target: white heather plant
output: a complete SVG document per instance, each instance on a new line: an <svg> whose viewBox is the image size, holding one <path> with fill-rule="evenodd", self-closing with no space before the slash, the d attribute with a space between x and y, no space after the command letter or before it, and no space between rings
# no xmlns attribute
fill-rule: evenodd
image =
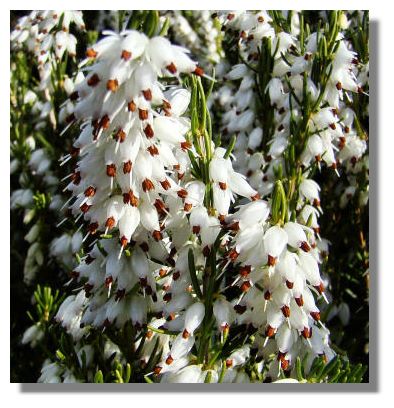
<svg viewBox="0 0 394 408"><path fill-rule="evenodd" d="M359 363L364 360L341 332L353 316L346 293L367 294L354 284L359 263L368 266L367 230L363 232L363 214L368 202L368 52L365 40L368 18L361 12L202 11L131 11L106 14L102 12L40 11L19 19L11 35L15 60L21 67L13 73L12 102L23 118L34 117L36 126L19 126L17 114L13 120L13 175L18 175L10 202L13 212L25 207L25 224L39 213L37 222L24 234L30 246L26 253L25 280L45 283L34 291L34 312L29 312L30 322L23 327L21 342L36 349L41 371L33 380L46 383L65 382L231 383L268 382L361 382L367 367ZM360 247L344 242L350 252L333 260L343 269L330 274L329 246L337 245L322 227L343 217L341 211L349 211L349 222L340 224L345 234L353 234L354 225L360 233ZM25 57L20 53L24 46L33 53L31 61L39 68L39 87L33 87ZM54 211L49 232L43 217L48 210ZM74 30L87 30L86 37L68 32L71 23ZM60 269L49 279L45 271L47 266ZM32 174L20 167L26 156ZM98 32L107 22L111 31ZM76 54L79 48L86 50L85 56ZM56 170L53 160L61 158Z"/></svg>

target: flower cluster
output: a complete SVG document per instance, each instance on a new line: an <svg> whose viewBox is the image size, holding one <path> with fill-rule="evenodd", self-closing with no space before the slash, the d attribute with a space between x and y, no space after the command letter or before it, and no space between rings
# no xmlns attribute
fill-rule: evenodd
<svg viewBox="0 0 394 408"><path fill-rule="evenodd" d="M148 11L96 13L91 20L111 27L88 45L75 73L70 72L67 57L75 58L77 38L68 31L71 23L84 30L82 12L36 11L20 19L11 35L12 49L29 49L39 69L39 88L23 85L22 99L15 79L15 107L21 99L38 121L22 126L21 116L14 117L15 137L12 167L14 175L24 167L10 201L13 209L25 208L25 220L38 219L24 237L31 245L25 261L26 280L34 281L34 275L46 265L60 269L56 280L66 282L63 272L68 271L68 282L54 295L48 287L34 291L37 317L23 335L22 343L35 347L48 342L48 350L38 382L116 382L209 383L314 381L340 366L328 327L338 318L343 326L350 323L351 309L342 294L337 300L327 262L329 248L337 244L327 234L326 212L333 215L332 222L340 222L341 211L358 201L360 209L368 204L368 145L367 130L368 55L358 46L363 34L353 34L354 19L365 19L362 13L320 12L308 24L304 12L250 11ZM361 261L369 262L365 238L361 230ZM48 222L62 229L53 234L43 220L49 214ZM50 126L54 137L49 143L44 135ZM363 371L356 368L354 379L361 378ZM53 160L60 157L60 164L54 171ZM361 225L361 209L354 221Z"/></svg>

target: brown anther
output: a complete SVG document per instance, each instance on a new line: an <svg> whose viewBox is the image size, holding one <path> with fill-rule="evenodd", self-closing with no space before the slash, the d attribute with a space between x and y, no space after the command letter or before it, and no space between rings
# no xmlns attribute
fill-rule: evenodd
<svg viewBox="0 0 394 408"><path fill-rule="evenodd" d="M170 64L166 66L166 68L171 74L175 74L177 71L177 69L174 63L172 61Z"/></svg>
<svg viewBox="0 0 394 408"><path fill-rule="evenodd" d="M129 242L129 240L124 236L123 235L120 239L121 246L124 248L126 247Z"/></svg>
<svg viewBox="0 0 394 408"><path fill-rule="evenodd" d="M94 74L88 79L87 84L88 86L93 87L97 85L100 81L99 77L96 73Z"/></svg>
<svg viewBox="0 0 394 408"><path fill-rule="evenodd" d="M246 39L247 37L247 35L245 31L241 31L239 36L240 36L241 39Z"/></svg>
<svg viewBox="0 0 394 408"><path fill-rule="evenodd" d="M270 338L274 336L276 329L272 327L269 325L268 325L265 331L265 335Z"/></svg>
<svg viewBox="0 0 394 408"><path fill-rule="evenodd" d="M126 50L122 50L121 57L123 60L128 61L131 59L132 55L132 53Z"/></svg>
<svg viewBox="0 0 394 408"><path fill-rule="evenodd" d="M167 272L168 271L162 268L159 270L159 275L161 278L165 276L166 276Z"/></svg>
<svg viewBox="0 0 394 408"><path fill-rule="evenodd" d="M183 189L181 189L177 191L178 198L179 197L183 199L186 198L188 194L187 190Z"/></svg>
<svg viewBox="0 0 394 408"><path fill-rule="evenodd" d="M167 178L165 180L161 181L160 182L161 185L163 189L167 191L171 186L171 185Z"/></svg>
<svg viewBox="0 0 394 408"><path fill-rule="evenodd" d="M148 179L144 179L142 183L142 187L144 192L150 191L154 189L154 185L152 181Z"/></svg>
<svg viewBox="0 0 394 408"><path fill-rule="evenodd" d="M188 339L190 335L190 334L185 328L182 334L182 336L184 339Z"/></svg>
<svg viewBox="0 0 394 408"><path fill-rule="evenodd" d="M113 283L113 277L111 276L109 276L105 278L105 287L108 288L109 288L112 283Z"/></svg>
<svg viewBox="0 0 394 408"><path fill-rule="evenodd" d="M227 226L227 229L233 231L239 231L240 227L239 226L239 221L235 221L235 222Z"/></svg>
<svg viewBox="0 0 394 408"><path fill-rule="evenodd" d="M319 154L315 156L315 160L316 162L320 162L322 159L320 154Z"/></svg>
<svg viewBox="0 0 394 408"><path fill-rule="evenodd" d="M154 136L155 132L154 132L152 127L149 123L145 126L144 130L145 136L149 139L150 139Z"/></svg>
<svg viewBox="0 0 394 408"><path fill-rule="evenodd" d="M310 314L315 321L319 321L321 317L320 314L320 312L310 312Z"/></svg>
<svg viewBox="0 0 394 408"><path fill-rule="evenodd" d="M244 281L240 287L240 288L242 292L246 292L250 289L251 285L252 284L248 281Z"/></svg>
<svg viewBox="0 0 394 408"><path fill-rule="evenodd" d="M288 289L292 289L294 285L294 283L288 280L286 280L286 285Z"/></svg>
<svg viewBox="0 0 394 408"><path fill-rule="evenodd" d="M234 19L235 15L236 14L230 13L227 15L227 19L230 21Z"/></svg>
<svg viewBox="0 0 394 408"><path fill-rule="evenodd" d="M164 215L166 211L165 212L166 208L165 205L163 201L159 199L156 199L154 203L154 205L159 214L160 214Z"/></svg>
<svg viewBox="0 0 394 408"><path fill-rule="evenodd" d="M92 186L90 186L85 190L84 195L87 197L92 197L94 196L96 192L96 188Z"/></svg>
<svg viewBox="0 0 394 408"><path fill-rule="evenodd" d="M106 173L108 177L115 177L116 175L116 168L115 164L110 164L106 166Z"/></svg>
<svg viewBox="0 0 394 408"><path fill-rule="evenodd" d="M311 248L308 242L307 241L303 241L300 246L301 249L305 252L309 252Z"/></svg>
<svg viewBox="0 0 394 408"><path fill-rule="evenodd" d="M177 271L173 273L172 277L174 281L178 280L180 277L180 273L181 272Z"/></svg>
<svg viewBox="0 0 394 408"><path fill-rule="evenodd" d="M100 225L96 222L92 222L94 223L89 224L88 229L90 233L90 234L94 235L96 233L99 226Z"/></svg>
<svg viewBox="0 0 394 408"><path fill-rule="evenodd" d="M309 61L310 60L312 55L310 53L306 53L304 56L304 60L307 61Z"/></svg>
<svg viewBox="0 0 394 408"><path fill-rule="evenodd" d="M84 204L80 206L80 209L82 213L84 213L88 212L88 211L91 207L91 205L89 205L86 203L84 203Z"/></svg>
<svg viewBox="0 0 394 408"><path fill-rule="evenodd" d="M172 297L171 293L167 293L163 296L163 300L166 302L169 302L170 301Z"/></svg>
<svg viewBox="0 0 394 408"><path fill-rule="evenodd" d="M153 335L153 331L149 330L148 330L145 336L146 338L146 339L150 340L151 339Z"/></svg>
<svg viewBox="0 0 394 408"><path fill-rule="evenodd" d="M122 128L119 128L115 134L114 137L115 140L121 142L119 143L123 143L126 137L126 134Z"/></svg>
<svg viewBox="0 0 394 408"><path fill-rule="evenodd" d="M138 109L139 113L139 119L142 120L147 120L148 118L148 110L140 109L140 108Z"/></svg>
<svg viewBox="0 0 394 408"><path fill-rule="evenodd" d="M276 263L277 262L277 258L270 255L268 255L268 259L267 264L270 266L274 266Z"/></svg>
<svg viewBox="0 0 394 408"><path fill-rule="evenodd" d="M316 207L320 207L320 200L316 199L313 200L313 205Z"/></svg>
<svg viewBox="0 0 394 408"><path fill-rule="evenodd" d="M281 366L282 370L286 371L287 369L288 371L289 365L289 361L283 358L282 360L281 358Z"/></svg>
<svg viewBox="0 0 394 408"><path fill-rule="evenodd" d="M144 289L147 285L147 279L146 277L142 277L139 280L141 288L142 286Z"/></svg>
<svg viewBox="0 0 394 408"><path fill-rule="evenodd" d="M258 20L259 23L263 23L264 21L264 20L263 16L259 16L257 20Z"/></svg>
<svg viewBox="0 0 394 408"><path fill-rule="evenodd" d="M246 277L250 274L251 270L251 265L246 265L241 267L239 273L242 277Z"/></svg>
<svg viewBox="0 0 394 408"><path fill-rule="evenodd" d="M101 119L99 125L100 128L104 129L108 129L110 123L110 119L108 115L104 115Z"/></svg>
<svg viewBox="0 0 394 408"><path fill-rule="evenodd" d="M230 261L234 261L238 258L239 254L234 247L233 249L231 249L228 255L228 257L232 260Z"/></svg>
<svg viewBox="0 0 394 408"><path fill-rule="evenodd" d="M322 282L320 282L320 284L313 287L318 291L319 294L322 294L324 291L324 286Z"/></svg>
<svg viewBox="0 0 394 408"><path fill-rule="evenodd" d="M170 354L165 361L165 362L167 365L171 365L174 360Z"/></svg>
<svg viewBox="0 0 394 408"><path fill-rule="evenodd" d="M218 220L219 220L221 225L225 225L225 218L226 218L224 214L219 214L218 216Z"/></svg>
<svg viewBox="0 0 394 408"><path fill-rule="evenodd" d="M260 199L260 195L257 193L250 198L252 201L256 201Z"/></svg>
<svg viewBox="0 0 394 408"><path fill-rule="evenodd" d="M281 131L284 129L284 125L282 124L280 124L277 130L280 132Z"/></svg>
<svg viewBox="0 0 394 408"><path fill-rule="evenodd" d="M163 239L163 236L161 232L157 230L154 230L152 234L152 236L157 242Z"/></svg>
<svg viewBox="0 0 394 408"><path fill-rule="evenodd" d="M353 166L354 167L358 160L355 156L353 156L350 161Z"/></svg>
<svg viewBox="0 0 394 408"><path fill-rule="evenodd" d="M129 102L127 106L128 106L128 111L133 112L136 110L136 105L133 100Z"/></svg>
<svg viewBox="0 0 394 408"><path fill-rule="evenodd" d="M224 182L219 182L219 186L221 190L226 190L227 188L227 184Z"/></svg>
<svg viewBox="0 0 394 408"><path fill-rule="evenodd" d="M336 124L335 123L331 123L330 125L329 123L329 127L334 130L336 129Z"/></svg>
<svg viewBox="0 0 394 408"><path fill-rule="evenodd" d="M184 141L186 142L181 142L181 149L186 150L190 149L192 145L191 144L190 142Z"/></svg>
<svg viewBox="0 0 394 408"><path fill-rule="evenodd" d="M145 90L142 91L144 97L147 101L151 101L152 99L152 91L149 89Z"/></svg>
<svg viewBox="0 0 394 408"><path fill-rule="evenodd" d="M148 252L149 248L149 246L147 242L144 242L139 245L141 249L145 252Z"/></svg>
<svg viewBox="0 0 394 408"><path fill-rule="evenodd" d="M185 173L178 173L177 176L178 180L181 180L184 176Z"/></svg>
<svg viewBox="0 0 394 408"><path fill-rule="evenodd" d="M193 234L199 234L201 227L198 225L196 225L192 227L192 230Z"/></svg>
<svg viewBox="0 0 394 408"><path fill-rule="evenodd" d="M198 76L202 76L204 75L204 71L201 67L197 66L193 72L195 74Z"/></svg>
<svg viewBox="0 0 394 408"><path fill-rule="evenodd" d="M162 370L162 367L158 366L156 366L153 371L154 371L155 376L156 375L159 375Z"/></svg>
<svg viewBox="0 0 394 408"><path fill-rule="evenodd" d="M228 368L232 367L233 363L233 360L231 359L227 359L225 363L226 363L226 368Z"/></svg>
<svg viewBox="0 0 394 408"><path fill-rule="evenodd" d="M110 229L114 227L116 222L114 217L110 216L112 217L107 218L105 225L108 229Z"/></svg>
<svg viewBox="0 0 394 408"><path fill-rule="evenodd" d="M301 295L297 298L296 296L295 300L298 306L301 307L302 307L304 303L303 298L303 296Z"/></svg>
<svg viewBox="0 0 394 408"><path fill-rule="evenodd" d="M88 48L86 52L86 57L89 58L96 58L98 54L99 53L92 48Z"/></svg>
<svg viewBox="0 0 394 408"><path fill-rule="evenodd" d="M346 138L342 136L339 139L338 149L339 148L341 150L345 147L346 143Z"/></svg>
<svg viewBox="0 0 394 408"><path fill-rule="evenodd" d="M108 91L116 92L119 86L118 80L116 79L109 79L106 86Z"/></svg>
<svg viewBox="0 0 394 408"><path fill-rule="evenodd" d="M264 292L264 299L267 301L271 300L272 297L270 291L269 292L268 290Z"/></svg>
<svg viewBox="0 0 394 408"><path fill-rule="evenodd" d="M364 92L362 87L358 86L360 87L357 87L357 93L359 93L359 94Z"/></svg>
<svg viewBox="0 0 394 408"><path fill-rule="evenodd" d="M247 307L243 305L237 304L233 307L236 313L241 315L246 311Z"/></svg>
<svg viewBox="0 0 394 408"><path fill-rule="evenodd" d="M281 309L282 312L285 318L288 318L290 315L290 307L287 305L283 305Z"/></svg>
<svg viewBox="0 0 394 408"><path fill-rule="evenodd" d="M301 330L301 335L306 339L308 339L310 336L310 329L308 327L304 327L302 331Z"/></svg>
<svg viewBox="0 0 394 408"><path fill-rule="evenodd" d="M192 204L190 203L185 203L184 206L184 208L183 208L185 212L190 212L192 208Z"/></svg>
<svg viewBox="0 0 394 408"><path fill-rule="evenodd" d="M336 84L336 88L338 91L342 90L342 83L338 81Z"/></svg>
<svg viewBox="0 0 394 408"><path fill-rule="evenodd" d="M159 153L159 152L156 146L154 145L152 145L148 147L147 150L150 154L152 156L158 155Z"/></svg>
<svg viewBox="0 0 394 408"><path fill-rule="evenodd" d="M79 277L80 273L76 271L73 271L70 273L70 277L73 279L77 279Z"/></svg>
<svg viewBox="0 0 394 408"><path fill-rule="evenodd" d="M129 159L129 161L123 163L123 173L126 174L130 173L132 169L132 163Z"/></svg>

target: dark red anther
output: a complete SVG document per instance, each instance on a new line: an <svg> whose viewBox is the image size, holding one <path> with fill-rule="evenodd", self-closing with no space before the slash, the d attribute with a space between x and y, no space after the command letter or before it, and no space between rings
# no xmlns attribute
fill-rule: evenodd
<svg viewBox="0 0 394 408"><path fill-rule="evenodd" d="M145 90L142 91L144 97L147 101L151 101L152 99L152 91L149 89Z"/></svg>
<svg viewBox="0 0 394 408"><path fill-rule="evenodd" d="M250 274L251 270L251 266L249 265L245 265L240 268L240 272L239 272L242 277L246 277Z"/></svg>
<svg viewBox="0 0 394 408"><path fill-rule="evenodd" d="M321 317L320 316L320 312L310 312L310 314L315 321L319 321Z"/></svg>
<svg viewBox="0 0 394 408"><path fill-rule="evenodd" d="M311 248L308 242L307 241L303 241L300 246L301 249L305 252L309 252ZM317 206L319 206L318 204Z"/></svg>
<svg viewBox="0 0 394 408"><path fill-rule="evenodd" d="M148 110L141 109L137 109L139 110L139 119L142 120L147 120L148 118Z"/></svg>
<svg viewBox="0 0 394 408"><path fill-rule="evenodd" d="M166 66L166 69L172 74L176 74L177 70L177 69L174 63L172 61L170 64Z"/></svg>
<svg viewBox="0 0 394 408"><path fill-rule="evenodd" d="M270 255L268 255L268 259L267 264L270 266L274 266L276 263L277 262L277 258Z"/></svg>
<svg viewBox="0 0 394 408"><path fill-rule="evenodd" d="M118 90L119 84L117 79L109 79L106 84L107 90L108 90L112 92L116 92Z"/></svg>
<svg viewBox="0 0 394 408"><path fill-rule="evenodd" d="M154 189L154 185L152 181L148 179L144 179L142 183L142 187L144 192L150 191Z"/></svg>
<svg viewBox="0 0 394 408"><path fill-rule="evenodd" d="M268 325L265 331L265 335L270 338L274 336L275 334L276 329L269 325Z"/></svg>
<svg viewBox="0 0 394 408"><path fill-rule="evenodd" d="M130 173L132 169L132 163L129 159L129 161L123 163L123 173L126 174Z"/></svg>
<svg viewBox="0 0 394 408"><path fill-rule="evenodd" d="M290 307L287 305L283 305L281 308L281 310L285 318L291 317L290 316Z"/></svg>
<svg viewBox="0 0 394 408"><path fill-rule="evenodd" d="M115 164L112 163L112 164L107 165L106 168L106 173L108 177L115 177L116 175L116 168Z"/></svg>
<svg viewBox="0 0 394 408"><path fill-rule="evenodd" d="M100 79L99 77L95 72L88 80L87 82L88 86L93 87L97 85L100 81Z"/></svg>
<svg viewBox="0 0 394 408"><path fill-rule="evenodd" d="M179 197L183 199L186 198L188 194L187 190L183 189L181 189L177 191L178 198Z"/></svg>
<svg viewBox="0 0 394 408"><path fill-rule="evenodd" d="M128 111L133 112L136 110L136 105L133 100L129 102L127 106L128 106Z"/></svg>

